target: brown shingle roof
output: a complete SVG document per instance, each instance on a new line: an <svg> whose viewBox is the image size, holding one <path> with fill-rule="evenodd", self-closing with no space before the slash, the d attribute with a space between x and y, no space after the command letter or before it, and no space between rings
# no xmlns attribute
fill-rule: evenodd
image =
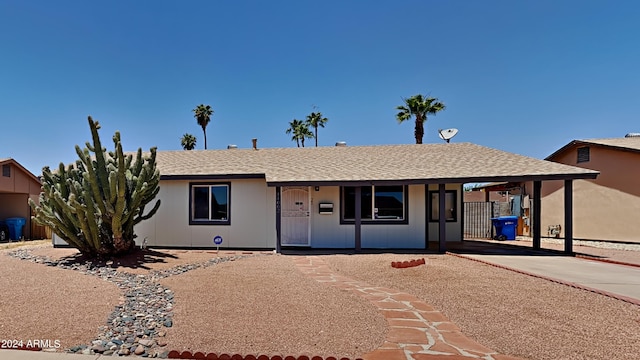
<svg viewBox="0 0 640 360"><path fill-rule="evenodd" d="M398 182L433 182L443 181L460 183L467 182L482 182L502 180L590 178L595 178L598 172L523 156L469 143L447 144L397 145L332 147L284 148L175 151L159 151L157 156L158 166L163 178L193 178L211 176L263 175L269 184L304 183L326 183L375 181Z"/></svg>
<svg viewBox="0 0 640 360"><path fill-rule="evenodd" d="M619 138L586 139L584 140L574 140L556 151L545 159L547 160L551 160L571 147L594 145L613 148L625 151L640 152L640 137L621 137Z"/></svg>

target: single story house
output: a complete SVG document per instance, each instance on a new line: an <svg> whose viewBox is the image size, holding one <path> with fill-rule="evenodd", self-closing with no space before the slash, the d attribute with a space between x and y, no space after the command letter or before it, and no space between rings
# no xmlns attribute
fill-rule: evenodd
<svg viewBox="0 0 640 360"><path fill-rule="evenodd" d="M518 155L469 143L365 146L341 146L333 147L279 148L259 148L215 150L157 151L157 161L161 176L159 198L163 203L155 216L135 228L139 243L145 238L148 246L191 248L216 248L214 241L221 241L220 248L280 249L284 247L301 247L328 249L427 249L430 243L441 251L446 250L446 242L461 241L463 236L462 195L464 183L504 181L535 181L538 191L542 181L561 180L568 184L577 179L595 179L599 172ZM570 223L572 210L571 197L567 196L564 208Z"/></svg>
<svg viewBox="0 0 640 360"><path fill-rule="evenodd" d="M25 225L22 232L22 236L28 239L45 237L44 228L37 225L31 221L31 209L28 203L29 197L38 203L41 190L41 183L39 179L15 160L11 158L4 158L0 160L0 168L2 172L0 175L0 220L19 217L25 219Z"/></svg>
<svg viewBox="0 0 640 360"><path fill-rule="evenodd" d="M600 139L574 140L565 145L546 158L549 161L599 171L600 175L594 179L582 179L575 182L573 189L574 203L576 208L574 212L574 221L575 229L573 235L576 239L629 242L640 243L640 223L638 216L640 212L640 188L638 181L640 177L640 135L630 134L626 137ZM548 227L556 227L562 223L561 205L565 190L562 182L550 181L544 183L542 190L542 227L545 232ZM560 238L565 236L565 230L561 225Z"/></svg>

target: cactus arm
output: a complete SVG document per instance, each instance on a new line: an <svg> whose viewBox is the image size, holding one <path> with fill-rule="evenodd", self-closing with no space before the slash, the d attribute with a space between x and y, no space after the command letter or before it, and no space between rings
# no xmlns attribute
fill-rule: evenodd
<svg viewBox="0 0 640 360"><path fill-rule="evenodd" d="M125 207L125 190L126 186L125 181L125 161L120 140L120 135L117 131L114 137L114 142L116 146L116 158L118 161L118 166L116 178L117 184L117 195L114 212L112 220L112 229L114 238L118 239L122 237L123 230L122 229L122 220Z"/></svg>
<svg viewBox="0 0 640 360"><path fill-rule="evenodd" d="M106 167L106 163L104 153L98 132L100 126L98 122L94 122L92 118L89 115L88 120L89 124L93 142L93 147L88 147L95 155L96 168L97 176L97 180L99 184L102 191L107 191L108 187L108 181Z"/></svg>

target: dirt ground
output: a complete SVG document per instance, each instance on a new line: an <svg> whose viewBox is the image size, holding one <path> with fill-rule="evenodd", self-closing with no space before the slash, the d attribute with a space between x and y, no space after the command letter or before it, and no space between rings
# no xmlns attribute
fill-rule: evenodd
<svg viewBox="0 0 640 360"><path fill-rule="evenodd" d="M59 350L91 341L97 332L97 328L105 324L107 317L119 302L121 294L117 286L92 276L85 275L79 272L60 269L13 258L5 255L13 249L0 251L0 288L2 292L0 299L0 339L12 339L26 341L38 339L58 340L60 345Z"/></svg>
<svg viewBox="0 0 640 360"><path fill-rule="evenodd" d="M412 294L439 310L459 327L465 335L503 354L530 359L640 359L640 307L611 298L448 255L424 254L427 265L402 270L392 268L389 262L410 259L417 255L386 254L320 255L336 273L379 286L393 288ZM318 354L356 357L379 345L384 338L386 323L371 305L349 293L322 285L302 275L287 255L266 255L224 263L166 278L161 282L175 292L174 326L167 331L168 344L178 349L218 352L309 354L310 349ZM110 283L72 270L64 270L6 256L10 250L0 250L0 288L4 290L0 300L0 339L25 339L36 338L60 340L62 348L90 342L122 297L120 290ZM141 274L185 264L204 262L213 257L233 254L213 251L151 250L107 264L121 271ZM613 260L640 264L640 252L576 247L577 252ZM33 254L55 258L78 257L77 250L55 249L48 244L33 248Z"/></svg>

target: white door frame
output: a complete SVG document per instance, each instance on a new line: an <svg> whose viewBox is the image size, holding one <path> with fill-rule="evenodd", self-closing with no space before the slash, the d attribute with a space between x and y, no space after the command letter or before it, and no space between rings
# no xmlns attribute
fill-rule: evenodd
<svg viewBox="0 0 640 360"><path fill-rule="evenodd" d="M311 216L312 212L311 203L311 192L309 186L286 186L282 188L281 204L282 210L280 215L281 219L281 246L301 246L305 247L310 246L311 240ZM299 190L306 191L307 195L307 205L306 216L300 216L296 218L306 218L306 242L298 242L294 241L287 244L287 236L288 238L287 230L290 230L285 221L288 217L284 215L288 211L286 207L290 204L285 204L285 192L288 190Z"/></svg>

